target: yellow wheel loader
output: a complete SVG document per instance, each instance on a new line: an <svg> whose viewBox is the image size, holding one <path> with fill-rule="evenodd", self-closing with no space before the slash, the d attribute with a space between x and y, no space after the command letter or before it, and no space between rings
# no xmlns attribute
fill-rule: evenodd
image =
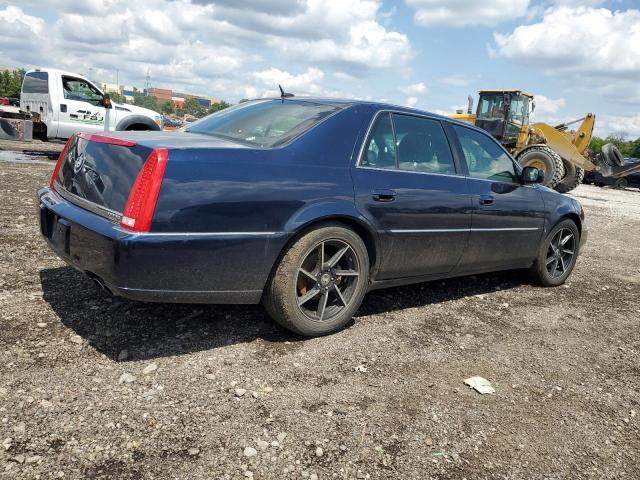
<svg viewBox="0 0 640 480"><path fill-rule="evenodd" d="M640 170L640 163L629 165L623 165L623 156L613 144L604 145L601 154L590 156L588 148L595 123L595 114L589 113L584 117L575 121L553 126L541 122L530 124L529 117L535 108L534 96L520 90L481 90L477 110L473 114L473 99L470 95L467 113L460 110L450 118L470 123L489 132L511 153L521 166L532 166L544 171L545 179L543 184L564 194L580 185L586 171L598 171L602 176L621 177ZM577 130L570 130L569 126L580 123Z"/></svg>

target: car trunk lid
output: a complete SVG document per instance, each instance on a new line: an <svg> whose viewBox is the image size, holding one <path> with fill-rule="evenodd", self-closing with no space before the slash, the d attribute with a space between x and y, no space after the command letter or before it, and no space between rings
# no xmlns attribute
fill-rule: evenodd
<svg viewBox="0 0 640 480"><path fill-rule="evenodd" d="M52 178L52 187L68 201L119 223L126 206L128 198L137 177L153 149L128 140L97 135L78 134L71 137L62 154Z"/></svg>

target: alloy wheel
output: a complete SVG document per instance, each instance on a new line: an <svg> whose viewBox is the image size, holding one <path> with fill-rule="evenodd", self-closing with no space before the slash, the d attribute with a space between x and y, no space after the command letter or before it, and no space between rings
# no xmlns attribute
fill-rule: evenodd
<svg viewBox="0 0 640 480"><path fill-rule="evenodd" d="M309 251L298 269L296 283L297 305L308 318L321 322L333 319L349 305L354 296L360 277L360 264L354 249L345 240L332 239L321 242Z"/></svg>
<svg viewBox="0 0 640 480"><path fill-rule="evenodd" d="M563 228L554 235L547 250L546 263L547 272L554 278L559 278L569 271L575 254L576 246L576 239L574 234L569 228Z"/></svg>

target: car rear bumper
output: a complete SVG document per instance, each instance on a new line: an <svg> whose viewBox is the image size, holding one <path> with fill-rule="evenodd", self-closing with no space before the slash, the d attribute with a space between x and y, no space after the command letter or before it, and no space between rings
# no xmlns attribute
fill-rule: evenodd
<svg viewBox="0 0 640 480"><path fill-rule="evenodd" d="M68 264L87 275L115 295L142 301L176 303L258 303L272 266L288 236L278 232L168 233L135 234L121 229L119 225L68 202L50 188L46 187L38 191L41 232L51 249Z"/></svg>

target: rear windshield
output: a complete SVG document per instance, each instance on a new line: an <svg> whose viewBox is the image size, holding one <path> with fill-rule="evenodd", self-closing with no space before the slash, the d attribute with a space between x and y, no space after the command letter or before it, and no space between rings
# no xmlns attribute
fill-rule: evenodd
<svg viewBox="0 0 640 480"><path fill-rule="evenodd" d="M29 72L24 76L22 91L23 93L44 94L48 93L48 72Z"/></svg>
<svg viewBox="0 0 640 480"><path fill-rule="evenodd" d="M238 141L248 144L261 147L275 147L286 143L313 127L325 118L341 108L337 106L296 100L259 100L240 104L215 113L198 121L186 128L187 132L207 134Z"/></svg>

